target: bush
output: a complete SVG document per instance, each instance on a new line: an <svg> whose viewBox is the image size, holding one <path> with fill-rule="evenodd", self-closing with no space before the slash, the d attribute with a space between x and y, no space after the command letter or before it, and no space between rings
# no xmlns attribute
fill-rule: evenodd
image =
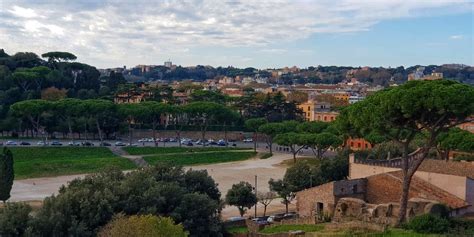
<svg viewBox="0 0 474 237"><path fill-rule="evenodd" d="M405 226L406 229L409 229L414 231L418 233L428 233L439 234L446 233L449 231L450 227L450 222L448 219L433 215L427 214L423 215L417 216L411 219Z"/></svg>
<svg viewBox="0 0 474 237"><path fill-rule="evenodd" d="M97 236L102 237L170 237L186 237L188 234L184 230L182 224L175 225L173 220L168 217L159 217L152 215L147 215L131 216L127 217L123 215L118 215L99 232Z"/></svg>
<svg viewBox="0 0 474 237"><path fill-rule="evenodd" d="M454 158L454 161L474 161L474 155L460 155L462 156L458 156Z"/></svg>
<svg viewBox="0 0 474 237"><path fill-rule="evenodd" d="M26 230L30 219L29 214L31 212L31 208L29 205L22 203L7 203L5 207L0 208L0 236L22 236Z"/></svg>

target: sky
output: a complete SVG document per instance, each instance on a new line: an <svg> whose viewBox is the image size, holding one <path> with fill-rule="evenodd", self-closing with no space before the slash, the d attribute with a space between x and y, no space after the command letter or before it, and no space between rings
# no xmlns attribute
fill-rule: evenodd
<svg viewBox="0 0 474 237"><path fill-rule="evenodd" d="M454 63L474 65L474 0L468 0L247 0L199 0L195 1L151 0L122 0L118 1L82 0L75 1L65 0L0 0L0 47L10 54L27 51L40 54L51 51L67 51L76 55L79 61L101 68L131 66L142 64L160 65L169 58L174 64L186 66L199 65L274 68L290 66L306 67L320 65L353 66L403 66Z"/></svg>

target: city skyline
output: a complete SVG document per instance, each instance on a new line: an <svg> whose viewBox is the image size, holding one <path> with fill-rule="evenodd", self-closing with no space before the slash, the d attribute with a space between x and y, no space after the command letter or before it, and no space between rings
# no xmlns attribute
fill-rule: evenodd
<svg viewBox="0 0 474 237"><path fill-rule="evenodd" d="M266 2L245 1L221 2L217 1L187 2L139 2L134 4L128 1L111 2L99 1L89 1L70 3L61 1L45 2L0 0L0 45L9 54L21 51L32 51L38 54L50 51L69 51L78 56L78 60L101 68L131 66L142 64L161 64L168 59L182 66L199 65L274 68L295 65L299 67L322 65L355 66L403 66L454 63L473 65L474 48L472 35L474 7L470 1L349 1L340 1L336 3L328 1Z"/></svg>

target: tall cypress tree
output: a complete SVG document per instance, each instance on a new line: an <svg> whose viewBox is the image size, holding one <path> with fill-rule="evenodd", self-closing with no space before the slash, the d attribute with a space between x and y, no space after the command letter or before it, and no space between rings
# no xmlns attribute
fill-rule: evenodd
<svg viewBox="0 0 474 237"><path fill-rule="evenodd" d="M3 154L0 155L0 200L4 202L4 203L10 198L10 194L12 187L14 178L13 157L12 152L8 149L5 147L3 150Z"/></svg>

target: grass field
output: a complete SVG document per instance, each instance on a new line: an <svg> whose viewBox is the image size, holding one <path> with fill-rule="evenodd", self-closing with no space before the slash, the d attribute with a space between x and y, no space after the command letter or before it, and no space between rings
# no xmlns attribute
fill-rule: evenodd
<svg viewBox="0 0 474 237"><path fill-rule="evenodd" d="M124 150L131 155L148 155L161 154L178 153L182 153L189 152L187 153L200 152L220 151L233 150L250 150L250 148L242 148L220 147L202 147L196 146L198 147L124 147L123 150Z"/></svg>
<svg viewBox="0 0 474 237"><path fill-rule="evenodd" d="M248 232L248 228L246 227L231 227L227 229L227 233L228 232L232 234L241 234L246 233Z"/></svg>
<svg viewBox="0 0 474 237"><path fill-rule="evenodd" d="M114 155L109 149L105 148L61 147L11 147L14 158L15 179L19 179L39 177L43 177L96 172L107 166L116 166L124 170L137 168L131 161Z"/></svg>
<svg viewBox="0 0 474 237"><path fill-rule="evenodd" d="M147 156L143 157L149 164L153 165L160 162L166 162L178 165L192 165L207 164L227 162L235 161L239 161L248 159L256 155L256 153L252 151L253 152L241 151L243 152L225 151L215 151L217 152L196 153L192 153L164 154L153 156Z"/></svg>

